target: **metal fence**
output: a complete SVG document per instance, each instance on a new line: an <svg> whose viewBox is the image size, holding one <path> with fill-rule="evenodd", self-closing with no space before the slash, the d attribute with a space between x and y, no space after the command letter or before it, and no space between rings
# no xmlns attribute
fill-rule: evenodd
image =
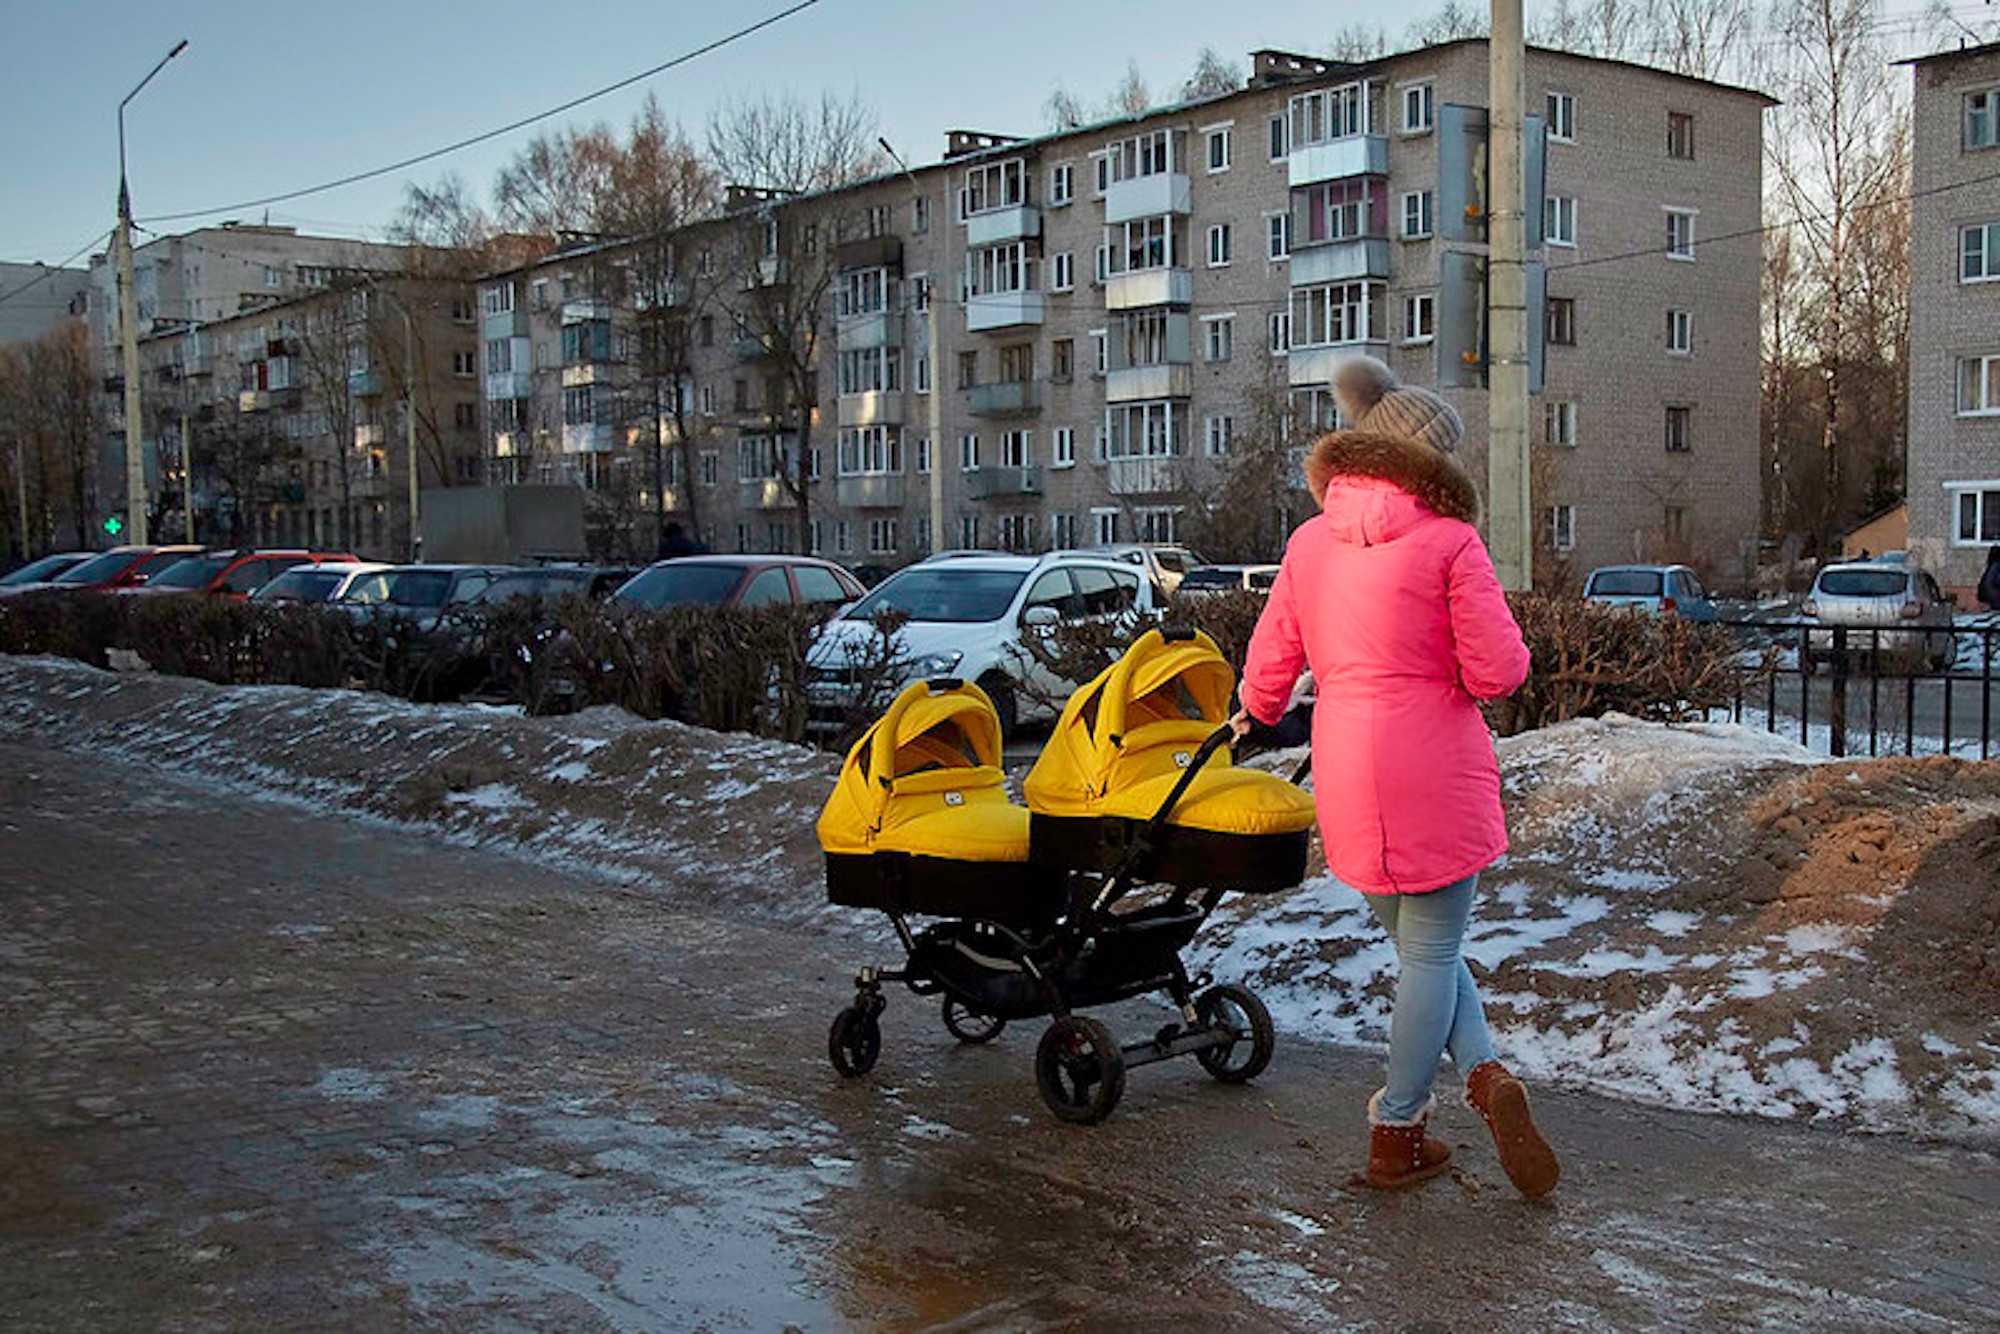
<svg viewBox="0 0 2000 1334"><path fill-rule="evenodd" d="M1729 709L1730 720L1797 737L1801 744L1840 757L1856 754L1941 754L1989 760L2000 748L1994 728L2000 686L2000 618L1981 624L1846 627L1788 618L1775 620L1723 619L1714 623L1736 635L1757 664L1740 679Z"/></svg>

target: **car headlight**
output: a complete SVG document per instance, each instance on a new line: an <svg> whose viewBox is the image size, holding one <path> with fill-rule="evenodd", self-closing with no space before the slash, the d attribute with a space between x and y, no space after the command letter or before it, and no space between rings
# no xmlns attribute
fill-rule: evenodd
<svg viewBox="0 0 2000 1334"><path fill-rule="evenodd" d="M909 665L906 680L927 680L951 676L964 656L960 651L927 655L913 660Z"/></svg>

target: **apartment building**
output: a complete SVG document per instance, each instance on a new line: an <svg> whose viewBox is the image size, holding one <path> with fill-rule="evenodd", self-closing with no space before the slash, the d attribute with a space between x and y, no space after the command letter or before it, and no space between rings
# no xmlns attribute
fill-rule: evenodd
<svg viewBox="0 0 2000 1334"><path fill-rule="evenodd" d="M813 548L847 562L899 564L930 549L930 468L942 469L947 546L1049 548L1213 534L1244 455L1277 442L1293 455L1334 420L1329 385L1339 361L1365 351L1417 384L1443 385L1467 420L1466 465L1483 481L1486 408L1478 377L1483 219L1476 186L1488 70L1485 42L1465 40L1355 66L1258 51L1249 87L1234 93L1034 140L952 131L944 161L812 199L735 195L725 216L686 230L660 283L633 282L635 250L614 244L561 253L481 283L488 446L505 475L607 486L638 477L641 514L658 502L641 461L654 429L675 439L664 500L721 549ZM1536 489L1548 574L1619 560L1690 556L1733 576L1754 556L1758 503L1758 246L1754 239L1703 244L1759 225L1763 96L1631 65L1537 50L1527 60L1531 100L1547 122L1536 285L1546 304L1537 340ZM825 291L815 376L801 382L757 316L762 292L817 284ZM683 408L671 430L658 417L660 374L646 403L635 401L631 356L662 309L676 306L692 331L669 392ZM800 485L810 493L810 524L793 518ZM939 365L927 361L930 319L938 318ZM1293 473L1288 518L1308 512Z"/></svg>
<svg viewBox="0 0 2000 1334"><path fill-rule="evenodd" d="M1907 494L1910 548L1968 608L1989 549L2000 544L2000 43L1914 59L1913 186L1911 225Z"/></svg>
<svg viewBox="0 0 2000 1334"><path fill-rule="evenodd" d="M147 439L156 443L159 464L154 493L162 539L183 533L188 459L193 459L197 541L346 549L370 558L407 559L412 545L408 510L413 437L417 479L424 489L485 481L477 365L477 321L469 283L340 273L307 294L193 325L156 332L141 341L141 401Z"/></svg>
<svg viewBox="0 0 2000 1334"><path fill-rule="evenodd" d="M36 339L73 319L83 318L88 308L89 275L85 270L53 268L37 263L0 263L0 294L12 294L0 303L0 344Z"/></svg>

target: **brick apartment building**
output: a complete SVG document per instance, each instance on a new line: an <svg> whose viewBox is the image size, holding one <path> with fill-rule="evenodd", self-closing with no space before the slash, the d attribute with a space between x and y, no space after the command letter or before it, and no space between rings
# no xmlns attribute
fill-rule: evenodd
<svg viewBox="0 0 2000 1334"><path fill-rule="evenodd" d="M599 503L619 532L649 531L651 430L667 438L666 505L719 549L813 548L844 561L897 565L929 549L929 467L943 467L948 546L1043 548L1196 535L1244 453L1271 435L1294 451L1332 421L1328 383L1341 358L1367 351L1419 384L1449 382L1461 347L1478 345L1478 229L1461 224L1468 148L1461 129L1487 102L1486 43L1471 39L1352 66L1260 51L1245 90L1034 140L953 131L945 161L817 197L784 200L732 191L732 210L676 236L643 282L643 246L597 243L486 278L480 288L488 447L505 479L578 482L621 499ZM1703 237L1753 232L1760 220L1763 95L1621 63L1531 49L1528 95L1547 125L1542 243L1531 259L1546 299L1533 434L1544 573L1563 575L1615 560L1696 557L1721 576L1739 575L1754 554L1758 511L1759 249L1755 237L1704 245ZM758 317L765 293L819 284L826 296L808 417ZM688 338L673 375L635 371L665 311L679 308ZM1484 481L1485 392L1449 389L1468 426L1464 461ZM807 476L812 523L801 531L785 473ZM940 315L940 367L926 364L927 319ZM941 445L929 441L930 393L943 395ZM655 424L661 401L679 402L674 421ZM1292 493L1285 517L1302 518L1309 501Z"/></svg>
<svg viewBox="0 0 2000 1334"><path fill-rule="evenodd" d="M1957 589L1967 608L1990 547L2000 544L2000 43L1914 59L1913 200L1911 220L1907 495L1910 547L1944 586Z"/></svg>

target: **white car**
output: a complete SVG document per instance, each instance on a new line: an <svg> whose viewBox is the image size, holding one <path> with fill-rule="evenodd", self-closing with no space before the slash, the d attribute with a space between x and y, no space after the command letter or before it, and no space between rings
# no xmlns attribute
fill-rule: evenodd
<svg viewBox="0 0 2000 1334"><path fill-rule="evenodd" d="M838 727L886 666L885 687L897 687L917 679L952 678L976 682L993 698L1005 734L1025 715L1053 713L1044 700L1061 697L1075 684L1058 680L1023 647L1022 629L1081 618L1156 615L1153 584L1135 564L1072 552L1055 552L1044 556L964 555L951 560L913 565L891 576L827 626L807 659L816 727ZM884 663L877 615L904 616Z"/></svg>
<svg viewBox="0 0 2000 1334"><path fill-rule="evenodd" d="M265 603L289 601L323 603L339 600L359 577L389 568L388 564L376 562L325 562L320 564L297 566L274 577L250 595L250 600Z"/></svg>
<svg viewBox="0 0 2000 1334"><path fill-rule="evenodd" d="M1168 594L1176 592L1187 573L1209 563L1185 546L1168 543L1126 543L1083 548L1075 554L1097 556L1142 566L1161 591Z"/></svg>

